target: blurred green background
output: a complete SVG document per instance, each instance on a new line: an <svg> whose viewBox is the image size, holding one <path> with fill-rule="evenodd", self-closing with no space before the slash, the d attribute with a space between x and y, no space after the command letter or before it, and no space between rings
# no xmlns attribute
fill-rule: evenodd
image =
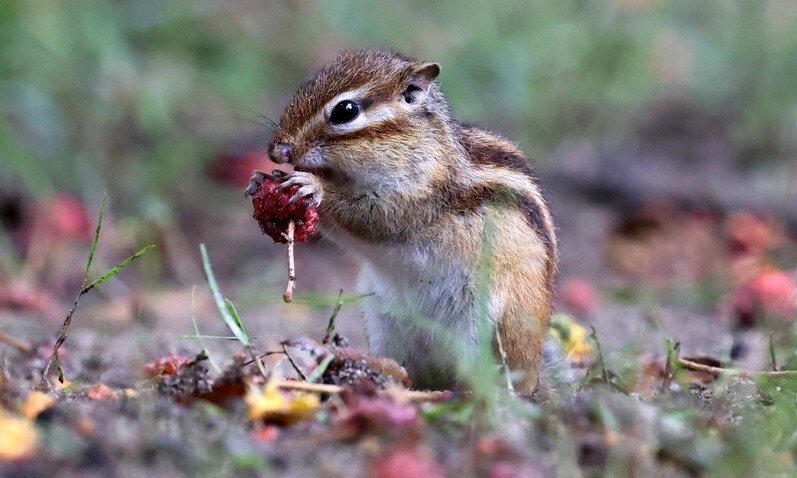
<svg viewBox="0 0 797 478"><path fill-rule="evenodd" d="M261 146L268 141L268 130L251 122L260 114L276 119L300 80L341 49L374 46L392 47L407 54L441 62L443 70L440 80L458 118L479 121L515 139L543 164L560 142L573 137L608 143L627 137L631 122L651 103L662 97L681 97L729 119L733 140L747 163L793 159L797 133L797 5L792 1L670 1L662 0L469 2L427 1L390 2L356 1L202 1L4 0L0 15L0 166L2 187L39 195L65 190L95 199L108 187L119 210L131 215L169 214L178 199L201 187L204 167L225 145L248 138Z"/></svg>

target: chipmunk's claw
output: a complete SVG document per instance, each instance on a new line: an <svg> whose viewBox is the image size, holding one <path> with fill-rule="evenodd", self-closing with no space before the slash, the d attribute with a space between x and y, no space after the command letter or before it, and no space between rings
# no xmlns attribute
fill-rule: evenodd
<svg viewBox="0 0 797 478"><path fill-rule="evenodd" d="M319 179L314 175L310 173L296 171L291 174L286 181L277 188L282 189L289 188L293 186L300 186L288 202L289 205L294 203L304 198L310 207L318 207L323 197L323 191Z"/></svg>
<svg viewBox="0 0 797 478"><path fill-rule="evenodd" d="M245 197L249 198L253 197L267 177L268 176L265 172L258 170L254 170L248 186L244 192Z"/></svg>

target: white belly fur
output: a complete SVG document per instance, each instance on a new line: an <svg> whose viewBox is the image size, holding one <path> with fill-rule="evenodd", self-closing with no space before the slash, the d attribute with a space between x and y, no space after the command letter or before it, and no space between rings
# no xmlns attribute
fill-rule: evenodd
<svg viewBox="0 0 797 478"><path fill-rule="evenodd" d="M374 294L363 301L363 308L370 345L373 353L393 358L405 367L418 388L449 388L455 385L456 372L473 361L478 351L478 318L474 299L475 279L472 269L462 264L453 263L431 247L402 246L378 247L363 245L356 254L360 264L358 287L361 292Z"/></svg>

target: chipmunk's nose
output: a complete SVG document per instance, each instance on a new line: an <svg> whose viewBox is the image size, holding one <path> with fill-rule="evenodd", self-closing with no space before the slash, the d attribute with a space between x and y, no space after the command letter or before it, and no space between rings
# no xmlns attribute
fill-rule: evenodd
<svg viewBox="0 0 797 478"><path fill-rule="evenodd" d="M284 143L277 143L272 145L271 152L270 156L273 162L280 164L285 163L294 163L294 150L293 145Z"/></svg>

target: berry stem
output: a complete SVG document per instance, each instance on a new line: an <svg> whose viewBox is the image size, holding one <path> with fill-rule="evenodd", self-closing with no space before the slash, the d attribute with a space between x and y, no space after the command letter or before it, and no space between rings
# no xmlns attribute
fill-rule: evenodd
<svg viewBox="0 0 797 478"><path fill-rule="evenodd" d="M295 273L294 248L294 239L295 225L294 221L289 221L287 234L286 235L288 242L288 261L289 275L285 293L283 295L284 302L288 303L292 301L296 278Z"/></svg>

